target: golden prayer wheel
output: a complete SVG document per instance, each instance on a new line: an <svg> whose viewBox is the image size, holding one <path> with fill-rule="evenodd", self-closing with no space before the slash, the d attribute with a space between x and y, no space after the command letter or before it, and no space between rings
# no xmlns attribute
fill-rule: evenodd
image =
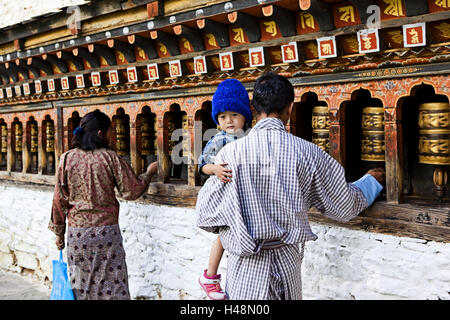
<svg viewBox="0 0 450 320"><path fill-rule="evenodd" d="M54 152L54 127L53 122L49 121L47 121L46 124L46 152Z"/></svg>
<svg viewBox="0 0 450 320"><path fill-rule="evenodd" d="M141 129L141 155L149 155L153 154L152 150L151 131L152 130L151 123L151 117L149 116L143 116L141 119Z"/></svg>
<svg viewBox="0 0 450 320"><path fill-rule="evenodd" d="M38 171L38 154L37 156L38 148L38 132L37 123L35 122L31 122L30 125L30 151L32 155L31 156L31 163L30 172L33 173L37 173Z"/></svg>
<svg viewBox="0 0 450 320"><path fill-rule="evenodd" d="M33 153L37 153L38 151L38 133L37 124L33 122L31 123L30 124L30 152Z"/></svg>
<svg viewBox="0 0 450 320"><path fill-rule="evenodd" d="M1 152L3 153L7 153L7 128L6 124L3 124L1 127Z"/></svg>
<svg viewBox="0 0 450 320"><path fill-rule="evenodd" d="M169 157L171 157L171 153L175 145L175 141L172 140L172 134L176 128L174 121L174 117L172 114L168 114L168 129L167 127L168 133L168 145Z"/></svg>
<svg viewBox="0 0 450 320"><path fill-rule="evenodd" d="M330 121L329 114L327 106L314 106L312 113L312 142L317 145L322 149L327 152L329 152L329 133Z"/></svg>
<svg viewBox="0 0 450 320"><path fill-rule="evenodd" d="M419 163L439 165L450 165L449 142L450 137L449 114L449 103L424 103L419 106L419 114L418 121L420 138L419 139Z"/></svg>
<svg viewBox="0 0 450 320"><path fill-rule="evenodd" d="M117 154L123 156L128 154L128 135L125 118L121 117L117 117L116 120L116 148Z"/></svg>
<svg viewBox="0 0 450 320"><path fill-rule="evenodd" d="M23 133L22 126L20 123L16 123L14 124L15 132L15 151L18 152L22 152L22 139Z"/></svg>
<svg viewBox="0 0 450 320"><path fill-rule="evenodd" d="M366 161L385 161L385 146L384 123L384 111L383 107L364 107L362 111L362 120L361 124L362 128L361 155L361 160Z"/></svg>
<svg viewBox="0 0 450 320"><path fill-rule="evenodd" d="M435 102L433 103L424 103L419 106L419 114L418 118L419 132L419 163L426 164L431 164L436 166L434 171L433 180L437 196L442 200L445 195L447 180L447 166L450 165L450 153L449 149L450 139L450 127L449 120L450 116L449 103Z"/></svg>

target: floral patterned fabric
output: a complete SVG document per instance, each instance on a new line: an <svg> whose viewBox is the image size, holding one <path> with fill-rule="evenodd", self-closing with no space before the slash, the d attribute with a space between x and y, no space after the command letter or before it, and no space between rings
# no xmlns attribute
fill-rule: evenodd
<svg viewBox="0 0 450 320"><path fill-rule="evenodd" d="M84 151L80 149L75 149L67 152L62 155L57 173L51 218L49 224L49 229L59 236L64 237L66 226L66 216L68 221L67 250L70 277L76 300L119 299L130 299L126 261L118 220L119 212L119 203L116 197L115 188L123 199L134 200L141 196L147 189L150 182L151 176L146 174L136 176L128 163L111 150L105 149L100 149L93 151Z"/></svg>
<svg viewBox="0 0 450 320"><path fill-rule="evenodd" d="M151 177L145 173L137 177L130 165L112 150L102 149L91 151L84 151L78 148L65 153L61 156L59 167L57 171L51 219L49 227L55 234L63 236L65 232L65 224L67 216L69 227L94 227L118 224L119 206L115 191L115 187L122 199L129 200L134 200L138 198L147 190Z"/></svg>
<svg viewBox="0 0 450 320"><path fill-rule="evenodd" d="M126 262L120 229L118 225L106 226L87 228L80 228L68 227L68 242L67 253L71 285L76 300L130 300Z"/></svg>

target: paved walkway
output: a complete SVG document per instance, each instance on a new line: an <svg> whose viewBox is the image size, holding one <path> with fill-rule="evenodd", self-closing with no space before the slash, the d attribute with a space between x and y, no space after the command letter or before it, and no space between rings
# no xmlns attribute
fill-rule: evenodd
<svg viewBox="0 0 450 320"><path fill-rule="evenodd" d="M50 289L43 285L26 277L13 273L0 270L0 300L48 300L50 295Z"/></svg>

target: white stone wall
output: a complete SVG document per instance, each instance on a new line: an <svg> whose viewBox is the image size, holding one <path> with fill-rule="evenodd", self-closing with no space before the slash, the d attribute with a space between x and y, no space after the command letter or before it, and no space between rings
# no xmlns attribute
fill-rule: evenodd
<svg viewBox="0 0 450 320"><path fill-rule="evenodd" d="M312 229L320 238L316 241L307 243L302 267L303 293L305 299L450 299L450 244L373 233L317 224L313 224ZM215 236L194 228L194 210L144 204L136 202L122 202L120 221L127 256L130 290L133 298L159 299L204 299L196 279L206 266L210 248ZM51 260L58 257L51 232L46 229L51 208L52 189L38 186L22 186L0 182L0 267L18 272L34 273L35 277L51 279ZM226 275L226 257L219 271Z"/></svg>

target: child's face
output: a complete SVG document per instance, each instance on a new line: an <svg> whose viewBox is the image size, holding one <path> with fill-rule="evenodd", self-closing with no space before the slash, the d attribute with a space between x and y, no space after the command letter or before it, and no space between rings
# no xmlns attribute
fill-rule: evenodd
<svg viewBox="0 0 450 320"><path fill-rule="evenodd" d="M240 130L244 128L245 122L246 120L244 116L236 112L227 111L220 113L218 116L218 120L220 128L226 132L230 134L234 134L238 132Z"/></svg>

